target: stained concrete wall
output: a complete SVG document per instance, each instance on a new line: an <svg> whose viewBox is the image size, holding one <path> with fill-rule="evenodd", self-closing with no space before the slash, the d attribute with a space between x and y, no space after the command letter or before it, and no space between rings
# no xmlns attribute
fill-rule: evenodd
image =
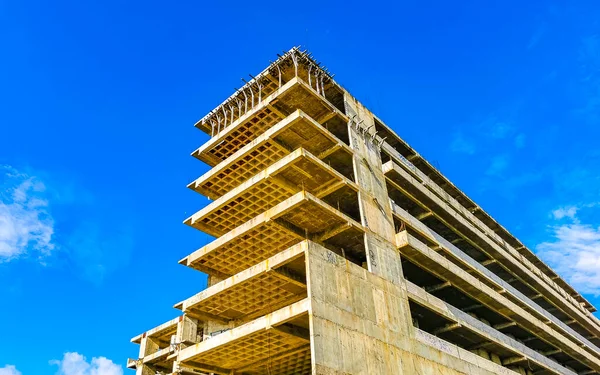
<svg viewBox="0 0 600 375"><path fill-rule="evenodd" d="M398 283L403 279L401 265L396 261L395 232L391 208L388 203L389 199L382 167L381 152L374 136L374 117L364 106L346 92L344 100L346 114L352 119L348 126L350 145L354 152L354 169L355 181L360 188L358 193L362 224L366 227L365 241L368 269L372 272Z"/></svg>
<svg viewBox="0 0 600 375"><path fill-rule="evenodd" d="M310 304L311 351L314 375L321 374L441 374L445 375L462 374L516 374L510 370L417 329L411 323L405 282L396 283L374 274L315 243L309 242L307 258L308 285Z"/></svg>

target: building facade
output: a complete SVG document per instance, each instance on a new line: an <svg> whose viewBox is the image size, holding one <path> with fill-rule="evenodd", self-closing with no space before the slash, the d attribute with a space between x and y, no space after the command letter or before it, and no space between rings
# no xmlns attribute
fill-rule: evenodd
<svg viewBox="0 0 600 375"><path fill-rule="evenodd" d="M214 241L183 258L179 263L208 274L208 287L176 305L180 316L131 339L140 345L138 358L127 361L138 375L179 374L291 375L296 374L600 374L600 323L592 314L595 308L399 137L391 129L334 81L330 73L307 52L293 47L195 125L211 138L192 155L213 168L188 186L213 201L186 220L186 224L215 237Z"/></svg>

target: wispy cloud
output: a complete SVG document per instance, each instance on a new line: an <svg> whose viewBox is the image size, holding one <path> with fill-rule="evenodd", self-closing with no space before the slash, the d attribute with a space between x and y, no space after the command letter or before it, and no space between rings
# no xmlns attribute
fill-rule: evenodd
<svg viewBox="0 0 600 375"><path fill-rule="evenodd" d="M43 258L49 255L56 248L53 242L54 228L54 220L49 211L49 204L45 184L38 178L19 172L15 169L8 166L0 166L0 262L12 260L27 255Z"/></svg>
<svg viewBox="0 0 600 375"><path fill-rule="evenodd" d="M487 175L492 176L500 176L507 168L509 164L509 156L505 154L501 155L497 155L492 158L491 163L486 172Z"/></svg>
<svg viewBox="0 0 600 375"><path fill-rule="evenodd" d="M575 216L578 210L578 207L572 206L569 206L565 207L561 207L552 211L552 215L554 219L559 220L565 218L575 219Z"/></svg>
<svg viewBox="0 0 600 375"><path fill-rule="evenodd" d="M538 255L559 273L563 277L582 293L600 295L600 226L580 223L577 214L581 207L569 206L559 208L552 211L552 216L557 220L565 219L569 222L561 225L554 225L550 227L552 240L539 244L536 248ZM596 204L590 204L585 207L592 207Z"/></svg>
<svg viewBox="0 0 600 375"><path fill-rule="evenodd" d="M96 284L102 283L106 276L117 268L127 263L133 247L132 231L127 216L120 212L117 220L112 209L104 209L104 201L82 187L66 178L62 179L42 173L24 173L11 166L0 166L0 263L5 263L20 258L29 258L45 265L60 266L68 266L85 279ZM44 175L43 179L35 175Z"/></svg>
<svg viewBox="0 0 600 375"><path fill-rule="evenodd" d="M540 23L536 28L530 38L527 47L527 49L531 49L535 47L540 41L543 37L547 30L547 24L545 23Z"/></svg>
<svg viewBox="0 0 600 375"><path fill-rule="evenodd" d="M521 133L516 136L514 140L514 144L516 148L520 149L524 147L525 147L526 135Z"/></svg>
<svg viewBox="0 0 600 375"><path fill-rule="evenodd" d="M500 120L495 117L492 117L486 121L489 133L492 138L499 139L503 139L515 132L515 126L507 122Z"/></svg>
<svg viewBox="0 0 600 375"><path fill-rule="evenodd" d="M450 148L452 152L465 154L470 155L474 154L476 151L475 144L471 141L464 137L464 135L460 132L456 132L450 145Z"/></svg>
<svg viewBox="0 0 600 375"><path fill-rule="evenodd" d="M86 279L99 286L111 272L127 263L133 246L133 240L128 224L113 222L108 226L101 220L84 220L70 232L68 237L64 239L63 248L74 268Z"/></svg>
<svg viewBox="0 0 600 375"><path fill-rule="evenodd" d="M588 209L596 207L600 204L600 202L593 202L591 203L580 204L574 205L567 205L560 207L556 209L551 212L551 217L556 220L568 219L573 223L578 224L581 222L578 216L579 213L583 213L592 211L594 210L586 210ZM594 217L594 215L591 216Z"/></svg>
<svg viewBox="0 0 600 375"><path fill-rule="evenodd" d="M583 117L585 121L591 124L597 124L600 119L600 37L595 34L582 38L579 50L579 60L582 77L581 78L581 98L578 99L584 104L575 110L575 113Z"/></svg>
<svg viewBox="0 0 600 375"><path fill-rule="evenodd" d="M0 375L21 375L21 372L17 370L15 366L13 365L7 365L1 368L0 369Z"/></svg>
<svg viewBox="0 0 600 375"><path fill-rule="evenodd" d="M512 173L495 176L490 176L486 179L482 179L479 183L480 194L484 192L488 194L492 192L507 201L514 202L523 195L522 192L526 189L530 189L537 184L540 184L544 177L543 173L537 171L535 172L526 172Z"/></svg>
<svg viewBox="0 0 600 375"><path fill-rule="evenodd" d="M61 360L51 360L49 364L58 366L58 370L57 375L122 375L123 371L122 367L116 364L111 360L104 357L94 357L88 362L84 356L76 352L66 352Z"/></svg>

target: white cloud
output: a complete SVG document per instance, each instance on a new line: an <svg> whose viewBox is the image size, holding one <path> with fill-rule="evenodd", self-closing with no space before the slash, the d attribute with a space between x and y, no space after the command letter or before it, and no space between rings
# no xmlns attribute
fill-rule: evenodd
<svg viewBox="0 0 600 375"><path fill-rule="evenodd" d="M552 211L552 215L555 219L559 220L565 218L569 218L574 219L576 214L578 210L578 207L572 206L569 206L565 207L561 207L557 209Z"/></svg>
<svg viewBox="0 0 600 375"><path fill-rule="evenodd" d="M17 370L15 366L13 365L7 365L4 367L0 368L0 375L21 375L21 372Z"/></svg>
<svg viewBox="0 0 600 375"><path fill-rule="evenodd" d="M0 263L26 257L34 259L44 265L48 262L55 266L60 265L68 267L81 273L81 277L100 285L114 270L128 263L133 247L133 237L130 217L125 208L114 216L115 207L122 208L112 202L114 197L97 196L68 176L55 177L46 174L43 183L41 178L19 171L12 167L0 164Z"/></svg>
<svg viewBox="0 0 600 375"><path fill-rule="evenodd" d="M67 352L64 355L62 360L51 360L49 364L58 366L58 371L55 375L122 375L123 371L122 367L112 362L112 360L102 357L94 357L88 362L84 356L76 352Z"/></svg>
<svg viewBox="0 0 600 375"><path fill-rule="evenodd" d="M55 246L52 241L54 232L54 221L48 210L48 201L45 195L45 185L39 179L19 172L9 166L0 166L0 262L17 258L26 254L43 257L51 253Z"/></svg>
<svg viewBox="0 0 600 375"><path fill-rule="evenodd" d="M572 223L552 227L553 240L539 244L536 249L539 256L545 261L578 290L583 293L600 295L600 227L580 224L576 217L577 207L567 207L553 211L554 218L561 219L567 217L571 219Z"/></svg>
<svg viewBox="0 0 600 375"><path fill-rule="evenodd" d="M451 151L458 153L462 153L470 155L474 154L476 150L474 144L463 136L462 133L458 132L459 133L455 133L454 137L450 145Z"/></svg>
<svg viewBox="0 0 600 375"><path fill-rule="evenodd" d="M596 207L600 204L599 202L592 202L592 203L573 205L569 205L557 208L551 212L552 216L555 220L567 219L571 220L571 222L575 224L579 224L580 222L579 217L578 219L577 214L585 210Z"/></svg>

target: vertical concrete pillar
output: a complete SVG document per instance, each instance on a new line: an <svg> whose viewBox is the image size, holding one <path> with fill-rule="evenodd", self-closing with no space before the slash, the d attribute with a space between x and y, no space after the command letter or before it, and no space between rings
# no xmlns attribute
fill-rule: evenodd
<svg viewBox="0 0 600 375"><path fill-rule="evenodd" d="M177 327L176 342L181 343L182 347L188 346L198 342L197 336L198 326L198 320L190 317L186 315L180 317L180 320Z"/></svg>
<svg viewBox="0 0 600 375"><path fill-rule="evenodd" d="M145 365L141 364L143 365L138 365L136 369L136 375L154 375L156 374L156 370L147 365Z"/></svg>
<svg viewBox="0 0 600 375"><path fill-rule="evenodd" d="M337 255L320 245L310 242L307 253L307 277L309 298L311 302L310 313L311 355L313 374L403 374L402 356L405 351L409 350L412 327L405 287L374 274L355 264Z"/></svg>
<svg viewBox="0 0 600 375"><path fill-rule="evenodd" d="M399 256L395 246L395 233L392 214L385 181L385 177L382 171L382 163L379 146L375 136L374 115L346 92L344 100L346 114L351 118L349 129L350 147L355 151L354 162L354 173L356 182L359 187L359 203L362 224L368 229L365 239L368 269L373 273L385 278L394 283L399 283L403 280Z"/></svg>
<svg viewBox="0 0 600 375"><path fill-rule="evenodd" d="M159 345L154 340L149 337L144 336L141 341L140 345L139 358L143 358L148 355L152 354L158 351L159 349Z"/></svg>
<svg viewBox="0 0 600 375"><path fill-rule="evenodd" d="M139 356L140 362L136 368L136 375L155 375L156 371L149 365L141 364L141 360L146 356L154 353L159 350L159 345L153 340L149 337L143 337L141 341L140 346Z"/></svg>
<svg viewBox="0 0 600 375"><path fill-rule="evenodd" d="M226 330L231 328L231 324L224 324L220 322L214 321L203 321L203 333L205 336L209 336L214 333L220 331ZM207 286L210 287L226 279L225 277L218 277L213 275L209 275L207 281Z"/></svg>

